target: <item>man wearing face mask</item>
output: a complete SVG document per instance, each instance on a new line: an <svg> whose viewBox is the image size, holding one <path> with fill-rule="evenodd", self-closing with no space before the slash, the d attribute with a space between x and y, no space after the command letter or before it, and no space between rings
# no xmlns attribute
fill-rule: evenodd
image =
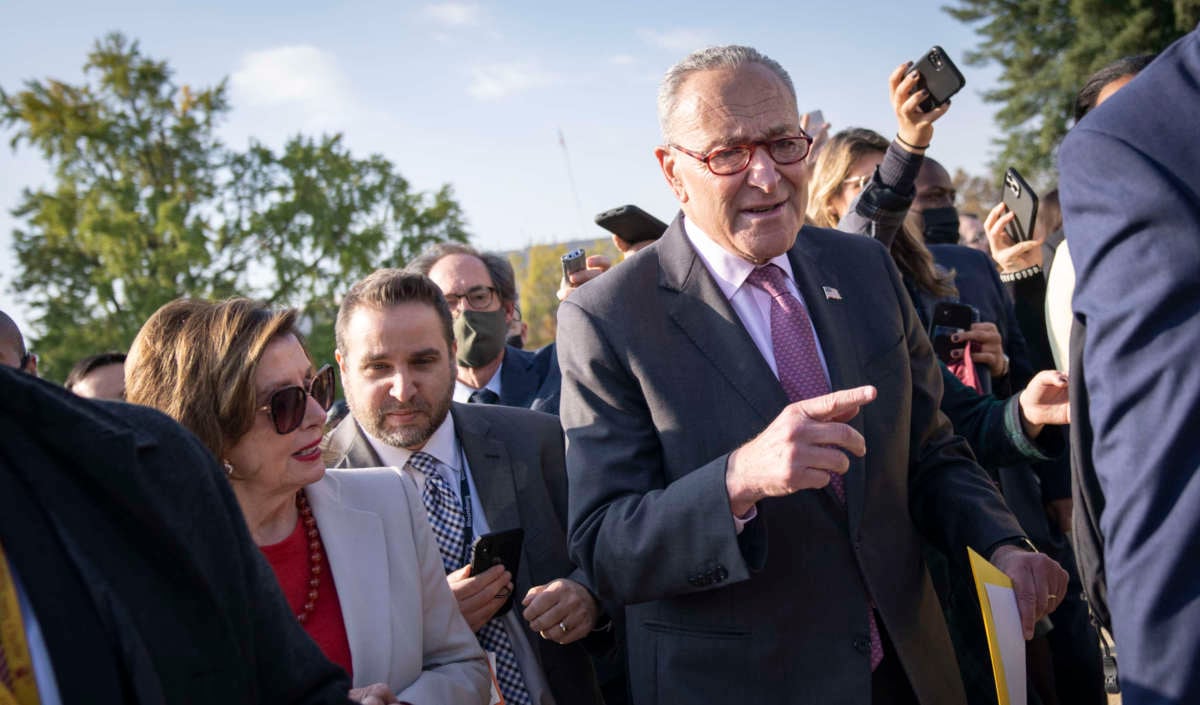
<svg viewBox="0 0 1200 705"><path fill-rule="evenodd" d="M553 414L558 414L560 377L554 344L535 351L526 351L506 344L509 328L516 315L517 294L513 269L506 259L493 253L482 253L469 246L458 243L438 243L413 260L406 269L426 275L438 285L450 306L457 352L457 378L453 400L462 403L483 403L522 407Z"/></svg>

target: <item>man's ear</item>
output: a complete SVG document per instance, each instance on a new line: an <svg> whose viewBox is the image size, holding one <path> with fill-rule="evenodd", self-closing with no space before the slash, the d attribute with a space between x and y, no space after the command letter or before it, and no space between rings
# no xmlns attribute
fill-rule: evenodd
<svg viewBox="0 0 1200 705"><path fill-rule="evenodd" d="M655 148L655 156L659 163L664 177L680 203L686 203L688 199L687 193L683 183L676 171L678 166L675 151L664 145Z"/></svg>
<svg viewBox="0 0 1200 705"><path fill-rule="evenodd" d="M510 326L515 317L515 302L504 302L503 307L505 311L505 318L506 324Z"/></svg>
<svg viewBox="0 0 1200 705"><path fill-rule="evenodd" d="M347 362L343 354L339 349L335 349L334 356L343 380L346 378Z"/></svg>

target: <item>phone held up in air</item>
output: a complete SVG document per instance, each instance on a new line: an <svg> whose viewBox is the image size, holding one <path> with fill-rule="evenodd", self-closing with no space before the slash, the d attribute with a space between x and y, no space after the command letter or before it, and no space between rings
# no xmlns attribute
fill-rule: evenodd
<svg viewBox="0 0 1200 705"><path fill-rule="evenodd" d="M810 112L806 114L807 120L807 126L806 130L809 135L813 135L819 130L821 126L825 124L825 119L822 111L818 109Z"/></svg>
<svg viewBox="0 0 1200 705"><path fill-rule="evenodd" d="M662 236L667 228L667 224L635 205L628 204L605 211L595 216L596 223L626 242L631 244L656 240Z"/></svg>
<svg viewBox="0 0 1200 705"><path fill-rule="evenodd" d="M957 361L951 355L952 351L965 348L965 342L953 342L951 336L956 333L970 329L973 323L978 320L978 312L973 306L956 302L940 301L935 305L930 325L930 336L935 353L942 362L949 364Z"/></svg>
<svg viewBox="0 0 1200 705"><path fill-rule="evenodd" d="M586 266L586 254L584 248L575 248L565 254L561 257L564 282L570 283L570 275L575 272L582 271Z"/></svg>
<svg viewBox="0 0 1200 705"><path fill-rule="evenodd" d="M1006 232L1015 244L1033 239L1033 231L1037 216L1039 201L1038 196L1015 168L1009 167L1006 172L1004 178L1002 201L1010 212L1015 214L1014 220L1006 226Z"/></svg>
<svg viewBox="0 0 1200 705"><path fill-rule="evenodd" d="M498 564L503 565L516 581L524 535L524 529L518 528L502 531L489 533L478 537L472 545L470 575L476 576ZM515 595L511 594L497 613L498 616L504 614L512 607Z"/></svg>
<svg viewBox="0 0 1200 705"><path fill-rule="evenodd" d="M943 49L939 46L934 46L912 66L911 72L917 72L920 78L914 92L924 89L928 90L929 96L918 106L922 112L929 112L944 104L965 86L965 78Z"/></svg>

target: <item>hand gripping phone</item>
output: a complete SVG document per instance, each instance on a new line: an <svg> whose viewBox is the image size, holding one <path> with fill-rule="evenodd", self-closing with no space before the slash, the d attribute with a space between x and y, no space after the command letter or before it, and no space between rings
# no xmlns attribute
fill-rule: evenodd
<svg viewBox="0 0 1200 705"><path fill-rule="evenodd" d="M1002 200L1008 209L1015 214L1014 220L1006 226L1006 232L1014 243L1031 240L1033 236L1033 229L1036 222L1039 202L1038 196L1015 168L1009 167L1006 172L1004 178Z"/></svg>
<svg viewBox="0 0 1200 705"><path fill-rule="evenodd" d="M471 576L479 575L497 564L501 564L512 575L515 582L519 566L524 534L524 530L520 528L490 533L478 537L472 546L471 563ZM497 613L497 616L505 614L513 606L515 595L510 594L504 604Z"/></svg>
<svg viewBox="0 0 1200 705"><path fill-rule="evenodd" d="M911 70L917 72L920 78L914 92L923 88L929 91L929 96L918 106L922 112L930 112L945 103L965 86L965 79L960 71L940 46L933 46L922 58L916 62Z"/></svg>
<svg viewBox="0 0 1200 705"><path fill-rule="evenodd" d="M959 331L969 330L978 317L976 309L970 305L954 302L940 301L935 305L930 325L930 336L935 354L940 360L948 365L958 361L951 357L951 351L965 347L965 342L954 343L950 337Z"/></svg>

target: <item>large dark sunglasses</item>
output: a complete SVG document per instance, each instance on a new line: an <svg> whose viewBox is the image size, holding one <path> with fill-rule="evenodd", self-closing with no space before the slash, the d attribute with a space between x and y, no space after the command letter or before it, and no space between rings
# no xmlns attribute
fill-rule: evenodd
<svg viewBox="0 0 1200 705"><path fill-rule="evenodd" d="M306 412L307 398L310 394L324 410L328 411L334 402L335 388L334 369L332 365L324 365L314 376L306 387L294 385L274 391L267 404L258 409L267 411L273 421L276 432L281 435L293 432L302 424Z"/></svg>

